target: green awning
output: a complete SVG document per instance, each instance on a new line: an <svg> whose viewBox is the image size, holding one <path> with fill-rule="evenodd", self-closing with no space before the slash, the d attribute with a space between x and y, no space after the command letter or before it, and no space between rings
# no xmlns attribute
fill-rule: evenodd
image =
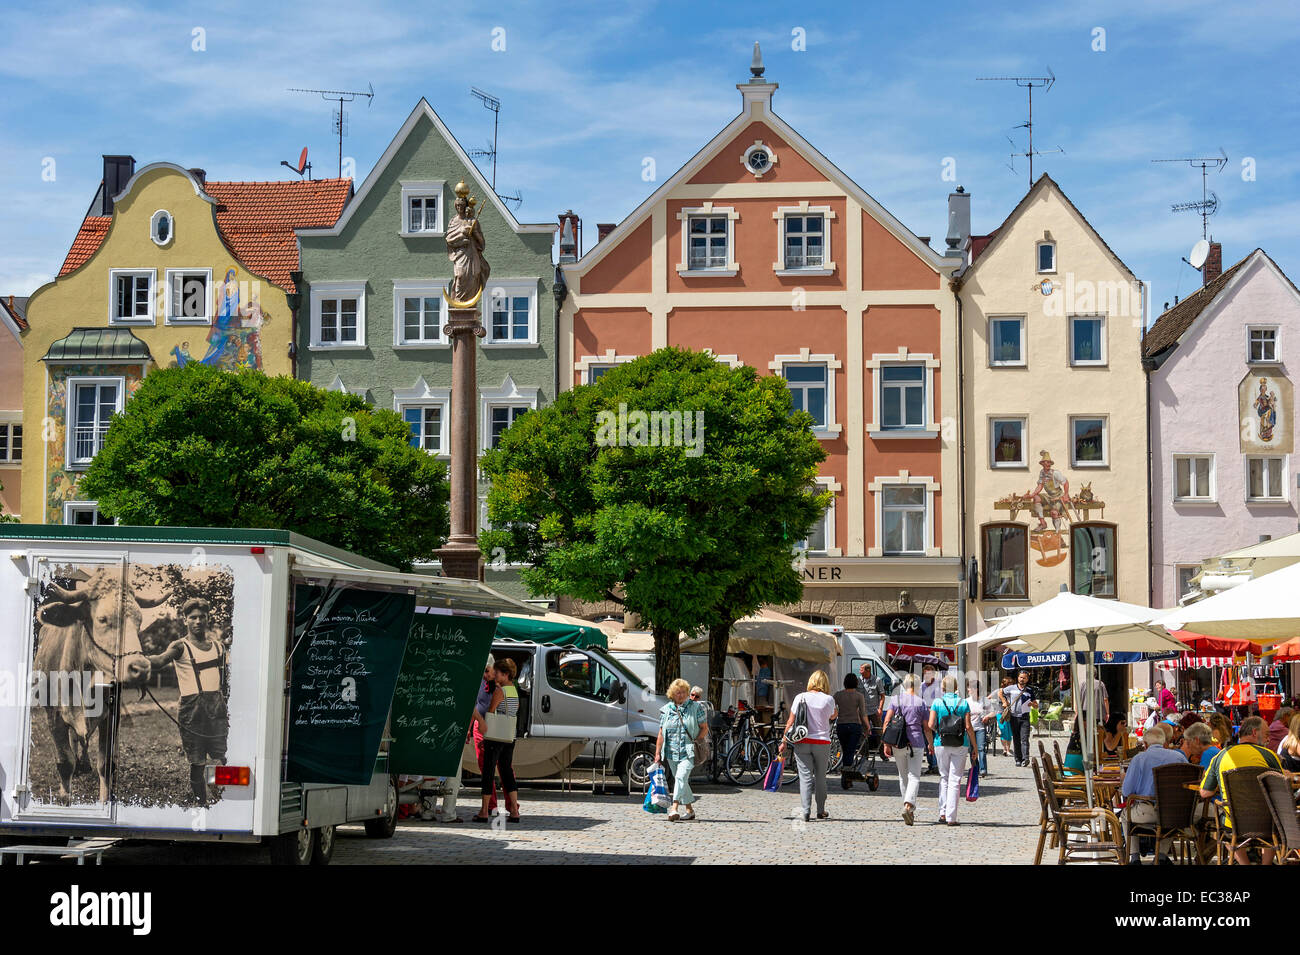
<svg viewBox="0 0 1300 955"><path fill-rule="evenodd" d="M541 617L527 617L509 614L500 614L495 638L500 639L584 648L588 647L607 648L607 637L601 629L594 625L583 625L576 620L552 613Z"/></svg>
<svg viewBox="0 0 1300 955"><path fill-rule="evenodd" d="M152 356L146 344L134 335L129 328L99 328L82 327L73 329L65 338L53 342L42 360L49 362L141 362L152 361Z"/></svg>

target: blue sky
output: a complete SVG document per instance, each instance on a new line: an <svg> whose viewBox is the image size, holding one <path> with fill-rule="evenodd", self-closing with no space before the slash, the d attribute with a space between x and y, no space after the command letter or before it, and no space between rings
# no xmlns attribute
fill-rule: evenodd
<svg viewBox="0 0 1300 955"><path fill-rule="evenodd" d="M1228 152L1230 163L1210 181L1222 204L1210 230L1223 245L1225 267L1259 246L1300 279L1295 225L1300 222L1300 101L1294 52L1300 44L1300 4L1099 1L1083 11L1063 5L699 3L324 3L306 4L62 4L39 12L10 11L0 46L4 99L0 107L0 293L28 293L55 274L99 183L101 153L132 153L140 164L162 160L203 167L212 179L279 179L306 144L318 177L336 173L330 105L287 87L376 88L374 105L352 104L344 151L362 180L420 96L426 97L467 149L489 143L492 117L468 92L476 85L502 98L498 189L522 194L521 221L548 221L568 207L580 213L594 242L596 221L616 222L635 208L656 185L642 180L643 159L652 156L661 182L737 114L753 41L761 40L778 113L912 229L941 247L946 224L945 156L955 159L957 181L973 194L974 229L989 232L1006 216L1028 186L1023 157L1010 169L1008 136L1024 144L1025 92L978 76L1056 72L1056 87L1035 99L1035 145L1066 152L1040 158L1034 171L1049 171L1136 275L1152 283L1156 306L1196 289L1201 277L1179 261L1201 235L1196 214L1170 212L1170 203L1201 198L1198 171L1150 159ZM792 49L796 28L806 37L806 50ZM1246 158L1253 159L1254 181L1242 177ZM41 177L53 158L54 180Z"/></svg>

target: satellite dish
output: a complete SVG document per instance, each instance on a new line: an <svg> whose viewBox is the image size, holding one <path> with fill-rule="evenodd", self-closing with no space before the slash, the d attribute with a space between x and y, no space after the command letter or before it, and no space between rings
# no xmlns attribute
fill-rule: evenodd
<svg viewBox="0 0 1300 955"><path fill-rule="evenodd" d="M297 170L300 174L305 170L309 148L305 147L301 151L297 166Z"/></svg>
<svg viewBox="0 0 1300 955"><path fill-rule="evenodd" d="M1200 270L1204 265L1208 256L1210 247L1207 240L1203 239L1195 244L1190 252L1188 260L1190 265L1194 268Z"/></svg>

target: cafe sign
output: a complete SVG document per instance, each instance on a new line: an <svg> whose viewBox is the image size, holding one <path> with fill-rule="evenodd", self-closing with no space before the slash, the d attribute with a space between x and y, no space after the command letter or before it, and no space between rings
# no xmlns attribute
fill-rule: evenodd
<svg viewBox="0 0 1300 955"><path fill-rule="evenodd" d="M892 641L933 647L935 634L933 614L890 613L875 616L875 631L884 634Z"/></svg>

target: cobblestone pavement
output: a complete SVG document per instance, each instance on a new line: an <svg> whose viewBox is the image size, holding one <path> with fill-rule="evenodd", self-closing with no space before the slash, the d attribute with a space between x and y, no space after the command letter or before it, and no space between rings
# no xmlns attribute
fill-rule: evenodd
<svg viewBox="0 0 1300 955"><path fill-rule="evenodd" d="M802 823L797 783L776 794L725 785L696 784L699 820L674 824L642 810L639 797L593 794L588 790L562 791L556 784L521 791L522 824L485 826L467 821L477 809L476 788L463 791L459 806L462 825L403 819L392 840L368 840L360 827L340 828L333 864L577 863L582 864L748 864L842 862L954 864L964 862L1030 864L1037 839L1039 810L1029 768L1015 768L1010 758L990 758L991 776L981 779L981 796L976 803L961 802L958 827L937 825L938 777L923 776L914 827L902 825L898 779L892 762L880 761L881 785L873 794L860 782L844 793L836 776L828 780L827 820ZM254 864L267 862L265 850L235 846L137 844L118 848L105 857L106 864Z"/></svg>

